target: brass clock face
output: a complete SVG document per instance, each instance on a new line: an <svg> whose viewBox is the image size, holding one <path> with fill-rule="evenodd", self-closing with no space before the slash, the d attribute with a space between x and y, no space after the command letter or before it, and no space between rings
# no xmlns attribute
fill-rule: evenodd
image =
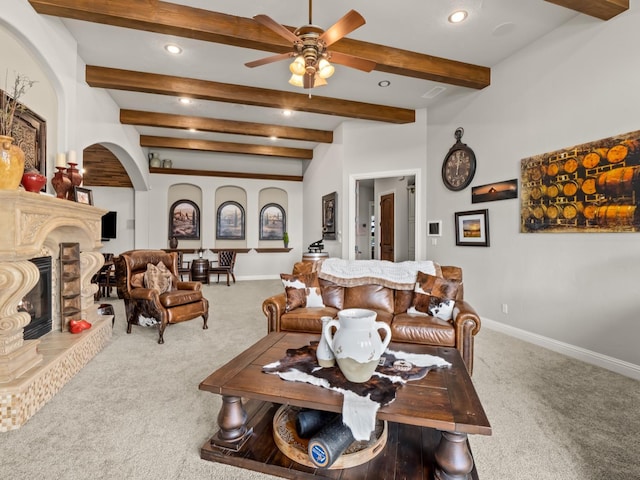
<svg viewBox="0 0 640 480"><path fill-rule="evenodd" d="M442 168L442 176L443 182L447 188L453 191L458 191L467 187L474 177L476 168L476 159L473 150L460 141L463 131L460 127L456 132L456 136L457 142L451 147L444 160Z"/></svg>

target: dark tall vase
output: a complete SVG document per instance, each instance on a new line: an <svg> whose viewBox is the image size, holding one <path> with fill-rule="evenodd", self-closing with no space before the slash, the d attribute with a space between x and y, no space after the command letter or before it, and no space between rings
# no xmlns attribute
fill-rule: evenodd
<svg viewBox="0 0 640 480"><path fill-rule="evenodd" d="M169 243L169 247L172 249L176 249L178 246L178 241L176 237L174 235L172 238L171 236Z"/></svg>

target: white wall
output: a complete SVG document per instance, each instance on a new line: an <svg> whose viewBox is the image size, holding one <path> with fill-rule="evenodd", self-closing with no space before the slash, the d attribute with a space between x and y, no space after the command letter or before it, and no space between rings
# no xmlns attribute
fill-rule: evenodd
<svg viewBox="0 0 640 480"><path fill-rule="evenodd" d="M443 264L461 265L464 269L465 296L484 318L550 339L557 343L640 366L638 272L640 264L640 238L637 233L547 233L519 234L519 200L506 200L472 205L470 188L458 193L448 191L442 185L440 171L443 157L454 142L453 132L461 125L465 130L463 141L475 150L479 165L472 186L520 177L520 159L640 129L637 108L640 103L640 66L629 49L640 43L640 3L633 0L629 11L605 23L580 15L492 69L492 86L428 111L428 218L443 219L443 235L435 247L429 246L429 257ZM489 208L490 247L455 247L453 220L455 211ZM508 304L508 314L501 313L501 304Z"/></svg>
<svg viewBox="0 0 640 480"><path fill-rule="evenodd" d="M417 232L416 259L425 259L426 251L424 237L426 229L425 211L426 193L422 182L425 177L427 148L426 143L427 114L425 110L417 110L415 123L396 125L359 121L345 121L334 133L334 144L316 147L313 160L308 166L304 174L304 185L305 221L304 242L308 244L320 238L322 222L321 202L322 196L334 191L338 192L338 212L337 217L338 233L336 241L325 241L325 250L332 256L344 258L355 258L356 237L355 232L356 207L355 202L355 180L363 178L395 177L416 175L416 228Z"/></svg>
<svg viewBox="0 0 640 480"><path fill-rule="evenodd" d="M134 233L135 223L134 194L132 188L96 187L92 187L94 205L101 208L111 211L117 211L117 238L103 242L102 252L118 254L130 250L134 248Z"/></svg>

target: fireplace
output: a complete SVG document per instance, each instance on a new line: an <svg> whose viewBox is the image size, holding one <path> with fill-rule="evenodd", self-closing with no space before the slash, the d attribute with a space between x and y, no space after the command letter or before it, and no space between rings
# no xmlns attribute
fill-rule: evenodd
<svg viewBox="0 0 640 480"><path fill-rule="evenodd" d="M24 311L30 314L31 320L29 324L24 327L24 339L36 339L48 333L52 330L52 267L51 256L34 258L29 260L38 267L40 275L38 282L33 288L22 300L18 307L18 311Z"/></svg>
<svg viewBox="0 0 640 480"><path fill-rule="evenodd" d="M94 206L20 190L0 190L0 300L0 433L19 428L48 401L105 346L111 337L111 316L99 317L94 297L97 287L90 281L104 263L100 248L101 217L107 211ZM76 242L80 249L80 316L93 324L91 328L77 335L71 334L61 319L60 299L61 277L59 265L60 243ZM43 257L51 257L44 262L49 264L49 280L39 264ZM47 308L49 308L49 318L37 322ZM38 317L32 326L33 317Z"/></svg>

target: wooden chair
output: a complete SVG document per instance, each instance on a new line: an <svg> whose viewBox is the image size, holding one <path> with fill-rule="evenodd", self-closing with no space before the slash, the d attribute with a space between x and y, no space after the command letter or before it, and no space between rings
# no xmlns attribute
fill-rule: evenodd
<svg viewBox="0 0 640 480"><path fill-rule="evenodd" d="M103 297L110 297L112 289L116 287L115 277L114 254L110 253L103 253L105 261L104 265L95 275L92 280L92 283L96 283L98 285L98 289L94 296L94 300L98 301Z"/></svg>
<svg viewBox="0 0 640 480"><path fill-rule="evenodd" d="M184 276L186 275L188 281L190 281L191 265L190 261L184 260L184 256L183 252L179 251L178 254L178 275L181 281L184 281Z"/></svg>
<svg viewBox="0 0 640 480"><path fill-rule="evenodd" d="M236 252L229 250L218 251L218 264L210 264L209 273L211 275L217 275L217 281L219 284L220 274L226 274L227 286L230 286L229 276L231 276L235 284L236 281L234 273L234 269L236 258Z"/></svg>

